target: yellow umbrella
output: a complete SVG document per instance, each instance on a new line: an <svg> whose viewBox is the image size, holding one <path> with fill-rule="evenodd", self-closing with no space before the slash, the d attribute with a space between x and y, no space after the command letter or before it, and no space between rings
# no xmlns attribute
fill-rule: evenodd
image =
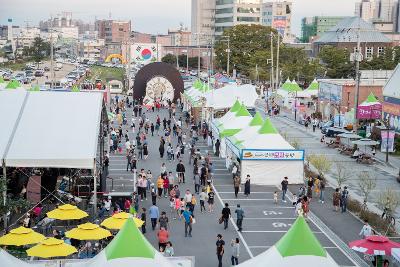
<svg viewBox="0 0 400 267"><path fill-rule="evenodd" d="M69 238L71 238L79 240L99 240L111 236L111 232L108 230L101 228L99 225L90 223L84 223L86 224L81 224L76 227L78 228L75 228L69 231L65 232L65 236Z"/></svg>
<svg viewBox="0 0 400 267"><path fill-rule="evenodd" d="M10 245L19 246L33 244L38 243L44 240L45 236L36 232L29 228L26 228L21 226L17 228L10 231L10 233L0 237L0 245Z"/></svg>
<svg viewBox="0 0 400 267"><path fill-rule="evenodd" d="M128 213L124 212L120 212L115 214L111 217L104 220L101 224L101 226L103 226L109 229L116 230L117 230L121 229L125 222L128 218L132 217L132 215ZM134 222L137 227L141 227L143 224L145 222L135 217L133 217Z"/></svg>
<svg viewBox="0 0 400 267"><path fill-rule="evenodd" d="M53 210L47 213L47 215L49 218L61 220L72 220L79 219L89 216L86 212L81 210L75 206L68 204L64 204Z"/></svg>
<svg viewBox="0 0 400 267"><path fill-rule="evenodd" d="M68 256L72 254L77 252L76 248L72 246L67 244L62 240L54 238L48 238L41 243L27 250L26 251L28 256L31 256L43 258L62 257Z"/></svg>

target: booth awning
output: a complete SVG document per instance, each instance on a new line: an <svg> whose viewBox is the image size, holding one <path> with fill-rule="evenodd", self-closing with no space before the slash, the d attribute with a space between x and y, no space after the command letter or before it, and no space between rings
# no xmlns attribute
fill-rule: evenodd
<svg viewBox="0 0 400 267"><path fill-rule="evenodd" d="M8 167L40 167L73 168L92 169L97 153L98 139L103 103L103 93L37 92L0 91L0 124L2 129L0 133L0 155Z"/></svg>

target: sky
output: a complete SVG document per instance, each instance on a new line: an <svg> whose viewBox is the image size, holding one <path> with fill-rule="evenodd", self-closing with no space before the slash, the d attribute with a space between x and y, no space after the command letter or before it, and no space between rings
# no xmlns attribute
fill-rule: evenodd
<svg viewBox="0 0 400 267"><path fill-rule="evenodd" d="M19 25L37 25L39 21L48 18L64 11L68 11L73 13L73 18L80 19L87 21L94 21L95 18L108 18L111 13L111 18L124 20L129 18L132 22L133 30L148 33L166 33L169 28L177 28L181 22L190 27L191 5L191 0L1 0L0 11L0 24L7 24L7 18L13 18L14 24ZM293 4L292 25L293 32L297 35L300 35L301 19L306 16L331 15L342 15L350 16L354 14L354 3L361 0L292 0Z"/></svg>

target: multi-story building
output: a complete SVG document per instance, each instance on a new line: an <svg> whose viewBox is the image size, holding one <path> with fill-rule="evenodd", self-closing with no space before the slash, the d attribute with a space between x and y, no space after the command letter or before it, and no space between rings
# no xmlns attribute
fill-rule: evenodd
<svg viewBox="0 0 400 267"><path fill-rule="evenodd" d="M315 37L320 36L325 32L330 29L337 25L338 23L346 17L340 16L316 16L312 17L306 17L302 19L301 32L301 41L305 43L307 42L311 42Z"/></svg>
<svg viewBox="0 0 400 267"><path fill-rule="evenodd" d="M111 54L126 54L122 48L123 43L129 41L131 36L131 21L104 20L97 20L95 23L95 30L98 31L98 39L104 39L105 43L105 57Z"/></svg>
<svg viewBox="0 0 400 267"><path fill-rule="evenodd" d="M313 54L317 55L320 51L322 47L328 45L346 49L351 52L356 51L358 40L360 43L361 53L364 58L368 59L373 57L382 55L386 47L391 47L394 43L383 34L376 29L372 24L365 21L358 17L350 17L342 20L334 27L328 30L313 42Z"/></svg>
<svg viewBox="0 0 400 267"><path fill-rule="evenodd" d="M81 40L79 44L79 56L90 60L99 60L104 57L103 52L105 43L104 39L98 39L92 40L89 39L85 40Z"/></svg>
<svg viewBox="0 0 400 267"><path fill-rule="evenodd" d="M196 37L202 34L208 36L214 36L215 18L215 13L216 3L221 2L232 2L232 0L192 0L191 7L191 31ZM202 44L206 42L204 38L192 38L192 44L196 45L197 43Z"/></svg>
<svg viewBox="0 0 400 267"><path fill-rule="evenodd" d="M370 21L374 18L375 10L375 1L373 0L362 0L361 2L357 2L355 5L355 15L361 18L366 21Z"/></svg>
<svg viewBox="0 0 400 267"><path fill-rule="evenodd" d="M127 21L105 20L97 20L96 23L95 28L98 32L98 36L100 39L104 39L106 44L113 43L121 43L121 42L129 40L131 33L131 21Z"/></svg>
<svg viewBox="0 0 400 267"><path fill-rule="evenodd" d="M215 15L215 35L218 36L222 35L225 29L233 27L233 26L245 24L246 25L257 24L261 24L261 0L216 0Z"/></svg>
<svg viewBox="0 0 400 267"><path fill-rule="evenodd" d="M292 42L294 38L291 33L291 26L292 6L292 2L286 1L282 1L276 2L263 2L261 6L261 25L269 26L277 30L283 38L283 42L287 43Z"/></svg>

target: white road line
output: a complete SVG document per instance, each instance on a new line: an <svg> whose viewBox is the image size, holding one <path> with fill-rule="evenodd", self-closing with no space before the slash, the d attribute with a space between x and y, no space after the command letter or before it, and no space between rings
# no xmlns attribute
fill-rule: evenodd
<svg viewBox="0 0 400 267"><path fill-rule="evenodd" d="M269 207L265 209L271 210L276 209L293 209L294 211L294 207ZM249 208L254 208L254 207L258 208L261 206L255 205L257 206L247 205L241 205L242 208L246 207Z"/></svg>
<svg viewBox="0 0 400 267"><path fill-rule="evenodd" d="M269 248L272 246L249 246L249 248ZM337 247L336 247L327 246L322 248L329 249L335 249L333 248L338 249Z"/></svg>
<svg viewBox="0 0 400 267"><path fill-rule="evenodd" d="M266 191L264 192L251 192L251 194L258 194L269 193L273 193L271 194L275 193L271 191L271 192ZM233 192L219 192L221 194L231 194L232 193L232 194L235 192L231 191Z"/></svg>
<svg viewBox="0 0 400 267"><path fill-rule="evenodd" d="M285 230L287 231L275 230L263 230L257 231L259 230L254 231L250 230L245 230L247 231L242 231L242 233L286 233L289 231ZM319 231L313 231L314 234L323 234L323 232Z"/></svg>
<svg viewBox="0 0 400 267"><path fill-rule="evenodd" d="M257 217L251 218L245 217L245 220L293 220L298 219L293 217L289 218L273 217L267 217L255 218Z"/></svg>
<svg viewBox="0 0 400 267"><path fill-rule="evenodd" d="M257 199L241 198L236 198L232 199L223 199L221 200L228 201L237 201L235 200L244 201L265 201L274 200L272 199Z"/></svg>
<svg viewBox="0 0 400 267"><path fill-rule="evenodd" d="M243 245L251 258L254 258L254 256L251 251L245 240L242 235L237 229L237 227L232 217L231 216L230 220L232 224L232 226L233 224L238 235L241 240ZM219 200L221 205L224 206L224 204L216 188L212 185L214 191L216 195Z"/></svg>

